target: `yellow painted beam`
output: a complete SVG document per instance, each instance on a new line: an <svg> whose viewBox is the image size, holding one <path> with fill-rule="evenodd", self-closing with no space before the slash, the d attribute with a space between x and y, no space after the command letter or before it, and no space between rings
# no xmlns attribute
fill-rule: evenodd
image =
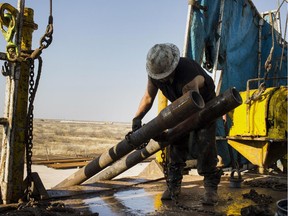
<svg viewBox="0 0 288 216"><path fill-rule="evenodd" d="M160 113L163 109L167 107L168 103L168 101L166 97L165 97L161 91L158 91L158 113ZM156 159L160 164L163 161L161 157L161 151L160 151L156 153ZM167 153L167 149L165 147L165 154Z"/></svg>
<svg viewBox="0 0 288 216"><path fill-rule="evenodd" d="M15 124L15 130L14 145L13 149L14 153L12 170L13 176L12 188L11 201L17 201L23 195L24 191L23 178L24 174L24 170L25 142L25 130L27 126L27 111L28 99L29 77L29 72L30 66L28 62L24 61L25 62L21 62L20 69L20 76L18 84L17 98L15 114L16 115ZM33 22L34 11L29 8L24 8L24 22L22 31L21 46L21 51L30 51L32 48L32 34L34 30L33 28L34 20Z"/></svg>
<svg viewBox="0 0 288 216"><path fill-rule="evenodd" d="M8 147L1 150L6 152L6 158L5 169L1 166L2 171L1 178L1 199L4 204L15 203L23 196L25 187L23 178L24 178L25 145L25 132L27 125L27 112L28 98L29 78L30 64L26 61L21 61L15 70L15 76L11 76L7 77L6 87L10 90L6 93L6 97L9 98L5 113L8 120L7 128L6 128L2 145ZM31 8L24 8L24 18L21 41L21 51L31 51L32 45L32 35L35 25L33 20L34 12Z"/></svg>

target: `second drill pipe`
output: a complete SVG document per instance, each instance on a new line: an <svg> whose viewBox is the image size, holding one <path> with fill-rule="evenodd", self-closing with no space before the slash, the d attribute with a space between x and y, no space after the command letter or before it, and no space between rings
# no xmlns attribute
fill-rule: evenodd
<svg viewBox="0 0 288 216"><path fill-rule="evenodd" d="M200 94L194 91L189 91L181 97L168 106L158 114L158 116L150 121L138 130L132 133L126 138L116 145L108 150L79 170L54 187L56 188L72 186L81 184L88 179L130 152L141 145L141 144L146 142L150 139L156 136L164 130L175 126L197 111L203 108L205 104Z"/></svg>
<svg viewBox="0 0 288 216"><path fill-rule="evenodd" d="M242 99L238 91L234 88L230 88L206 104L205 107L187 119L168 131L167 138L168 141L163 143L150 143L144 148L138 151L135 151L121 159L111 166L89 180L85 183L93 183L97 181L105 180L109 180L117 176L128 169L132 167L138 163L149 157L158 151L167 146L174 140L179 138L184 135L188 132L195 129L200 128L206 124L220 117L229 112L238 106L242 104Z"/></svg>

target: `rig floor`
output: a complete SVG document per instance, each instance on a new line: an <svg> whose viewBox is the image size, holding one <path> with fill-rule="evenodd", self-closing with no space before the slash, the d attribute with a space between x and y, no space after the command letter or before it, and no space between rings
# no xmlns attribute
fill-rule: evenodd
<svg viewBox="0 0 288 216"><path fill-rule="evenodd" d="M189 174L184 175L181 194L177 201L162 201L161 196L166 187L165 179L159 173L158 175L141 172L138 176L128 177L112 180L58 189L48 189L49 198L42 202L57 203L63 203L66 208L70 208L80 213L74 214L62 211L62 213L48 214L46 215L86 215L115 216L166 215L170 216L216 215L269 215L274 216L279 209L278 201L282 200L286 200L286 206L282 207L287 210L287 175L262 175L253 173L248 171L242 173L242 181L239 187L232 187L230 180L230 172L225 172L221 180L218 191L219 197L219 203L215 206L203 206L200 200L204 192L202 177L196 174L195 170L190 170ZM16 214L9 214L5 213L0 215L18 215ZM36 214L17 214L20 215L38 215Z"/></svg>

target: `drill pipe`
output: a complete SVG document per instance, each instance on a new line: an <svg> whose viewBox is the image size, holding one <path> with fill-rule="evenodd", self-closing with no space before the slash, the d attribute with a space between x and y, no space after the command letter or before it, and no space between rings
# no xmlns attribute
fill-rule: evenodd
<svg viewBox="0 0 288 216"><path fill-rule="evenodd" d="M207 103L204 108L197 113L194 114L167 132L167 140L172 141L179 138L184 135L188 132L197 129L201 128L211 122L229 112L237 107L242 104L242 99L238 91L234 88L230 88L226 90L226 91Z"/></svg>
<svg viewBox="0 0 288 216"><path fill-rule="evenodd" d="M145 143L166 129L170 128L175 126L188 117L193 113L203 108L205 105L204 101L200 94L194 91L189 91L181 97L173 102L159 113L157 117L153 119L136 131L129 134L120 142L116 145L93 160L85 166L55 186L55 188L66 187L75 185L79 185L88 179L130 152L141 145L141 144Z"/></svg>
<svg viewBox="0 0 288 216"><path fill-rule="evenodd" d="M105 180L110 180L152 155L163 148L168 146L170 143L191 131L200 128L209 122L213 121L234 109L242 104L242 99L238 91L234 88L230 88L212 100L207 103L204 108L199 111L173 128L168 130L166 137L167 142L155 143L150 143L144 148L140 150L132 152L132 153L124 157L102 172L96 175L84 183L94 183L98 181Z"/></svg>

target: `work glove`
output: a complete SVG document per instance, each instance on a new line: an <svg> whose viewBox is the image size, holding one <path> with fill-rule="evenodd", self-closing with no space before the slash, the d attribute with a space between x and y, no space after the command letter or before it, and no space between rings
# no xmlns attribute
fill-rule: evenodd
<svg viewBox="0 0 288 216"><path fill-rule="evenodd" d="M142 127L142 122L140 118L136 117L134 119L133 117L132 124L132 130L133 132L137 130Z"/></svg>
<svg viewBox="0 0 288 216"><path fill-rule="evenodd" d="M160 133L160 134L153 138L153 140L160 143L161 142L167 142L168 140L168 131L167 130Z"/></svg>

